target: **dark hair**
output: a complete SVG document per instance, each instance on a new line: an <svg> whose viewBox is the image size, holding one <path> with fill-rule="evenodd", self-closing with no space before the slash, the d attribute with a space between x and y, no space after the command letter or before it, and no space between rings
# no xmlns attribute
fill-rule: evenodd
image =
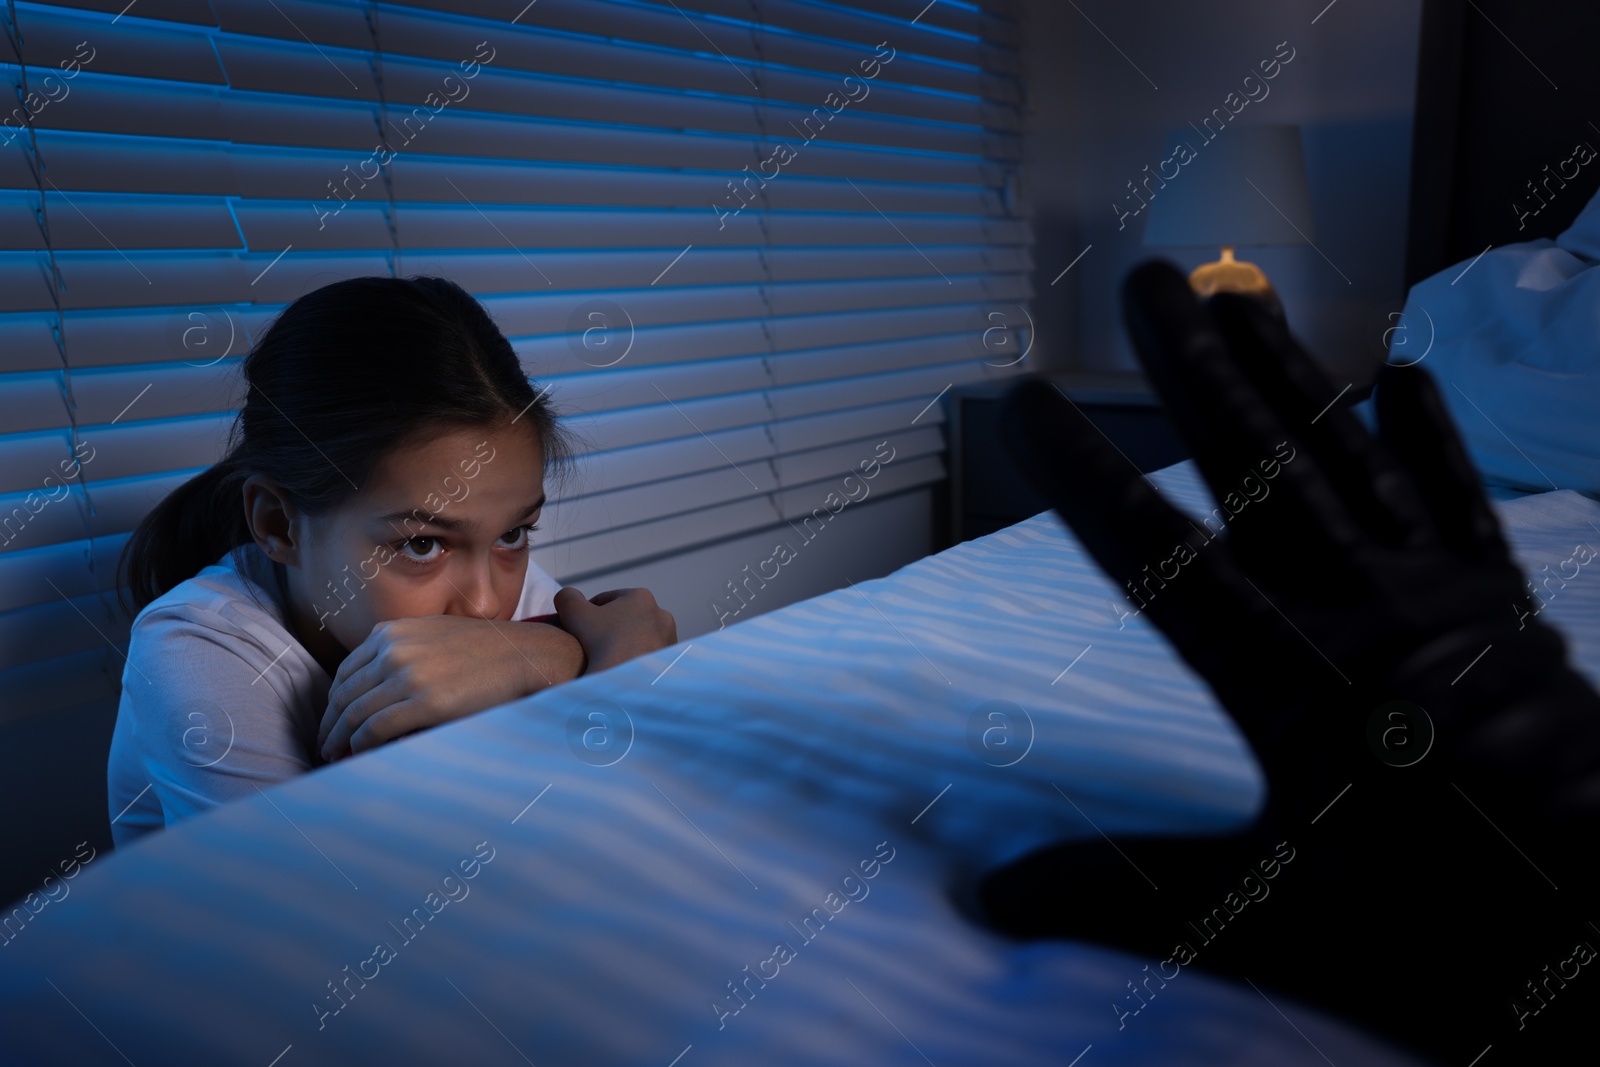
<svg viewBox="0 0 1600 1067"><path fill-rule="evenodd" d="M386 453L419 437L458 427L495 426L526 418L540 442L546 467L563 471L573 449L546 396L536 394L512 347L482 306L460 286L442 277L359 277L329 284L303 296L285 308L242 362L247 395L233 425L228 452L221 461L168 494L137 526L123 552L120 565L136 611L232 550L252 541L242 502L242 483L254 473L271 477L306 514L322 514L354 494Z"/></svg>

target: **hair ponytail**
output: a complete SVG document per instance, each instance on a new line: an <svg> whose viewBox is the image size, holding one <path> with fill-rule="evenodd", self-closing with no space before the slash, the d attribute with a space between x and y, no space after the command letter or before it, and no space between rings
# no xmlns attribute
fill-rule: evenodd
<svg viewBox="0 0 1600 1067"><path fill-rule="evenodd" d="M125 547L122 558L123 576L136 613L169 589L216 562L228 551L252 540L243 509L241 486L246 476L231 455L175 488L141 521Z"/></svg>
<svg viewBox="0 0 1600 1067"><path fill-rule="evenodd" d="M510 343L471 294L445 278L360 277L333 283L300 297L284 310L241 364L247 388L226 458L169 493L139 524L124 548L120 566L136 612L233 549L254 541L243 509L242 484L255 473L271 478L303 513L316 516L351 496L388 452L426 433L454 428L500 426L520 422L538 437L546 468L563 469L572 452L567 432L559 425L547 395L536 393Z"/></svg>

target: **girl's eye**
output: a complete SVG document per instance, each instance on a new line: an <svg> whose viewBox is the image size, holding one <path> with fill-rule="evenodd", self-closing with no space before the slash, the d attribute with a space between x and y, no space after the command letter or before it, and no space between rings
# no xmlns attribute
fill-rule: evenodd
<svg viewBox="0 0 1600 1067"><path fill-rule="evenodd" d="M500 547L516 550L526 549L529 545L531 531L539 529L538 524L529 524L514 528L502 535L499 541Z"/></svg>
<svg viewBox="0 0 1600 1067"><path fill-rule="evenodd" d="M417 563L424 563L431 562L439 557L442 553L442 544L438 538L432 537L416 537L402 543L399 550L407 559Z"/></svg>

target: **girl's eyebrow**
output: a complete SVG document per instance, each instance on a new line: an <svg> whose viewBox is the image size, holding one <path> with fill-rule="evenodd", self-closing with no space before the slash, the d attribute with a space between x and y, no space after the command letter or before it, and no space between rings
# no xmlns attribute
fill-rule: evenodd
<svg viewBox="0 0 1600 1067"><path fill-rule="evenodd" d="M476 529L478 524L470 520L460 519L436 514L431 516L420 507L408 512L396 512L381 516L376 520L395 527L397 523L406 523L408 529L412 526L432 526L448 530L461 530L472 531ZM538 500L526 507L517 516L523 518L540 510L546 504L547 495L542 493Z"/></svg>

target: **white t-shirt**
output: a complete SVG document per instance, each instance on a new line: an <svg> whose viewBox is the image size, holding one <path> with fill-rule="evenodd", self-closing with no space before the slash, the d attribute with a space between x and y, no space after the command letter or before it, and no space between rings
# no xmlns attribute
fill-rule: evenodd
<svg viewBox="0 0 1600 1067"><path fill-rule="evenodd" d="M134 620L108 765L109 806L114 842L120 846L144 834L312 769L311 758L332 679L290 630L272 561L253 543L228 554L146 606ZM560 585L530 558L514 620L553 612L553 597Z"/></svg>

